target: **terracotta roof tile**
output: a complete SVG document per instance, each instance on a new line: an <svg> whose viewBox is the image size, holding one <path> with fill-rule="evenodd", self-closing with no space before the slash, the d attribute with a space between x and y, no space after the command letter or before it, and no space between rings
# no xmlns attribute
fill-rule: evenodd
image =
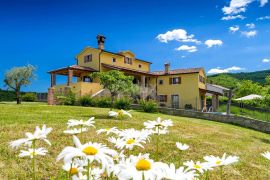
<svg viewBox="0 0 270 180"><path fill-rule="evenodd" d="M187 69L180 69L170 70L168 74L169 75L182 74L197 73L198 73L202 70L204 69L202 68L189 68ZM156 75L167 75L165 72L166 71L153 71L152 73Z"/></svg>

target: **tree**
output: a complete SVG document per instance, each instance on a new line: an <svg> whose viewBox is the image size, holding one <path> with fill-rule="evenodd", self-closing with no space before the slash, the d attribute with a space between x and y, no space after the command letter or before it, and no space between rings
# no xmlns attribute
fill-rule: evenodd
<svg viewBox="0 0 270 180"><path fill-rule="evenodd" d="M266 84L270 85L270 75L269 75L265 78Z"/></svg>
<svg viewBox="0 0 270 180"><path fill-rule="evenodd" d="M237 94L239 97L246 96L252 94L262 94L263 92L263 87L257 83L252 82L254 81L249 80L246 80L242 81L242 82L238 84L237 90Z"/></svg>
<svg viewBox="0 0 270 180"><path fill-rule="evenodd" d="M15 67L9 70L5 73L4 82L7 87L15 91L16 95L17 104L20 104L21 102L21 88L22 86L26 86L30 84L32 80L36 77L34 73L36 69L37 68L31 65L26 65L28 66L16 67Z"/></svg>
<svg viewBox="0 0 270 180"><path fill-rule="evenodd" d="M100 82L100 83L104 88L109 90L111 95L111 109L112 109L114 102L115 98L121 93L127 93L133 86L133 81L134 77L124 75L124 73L116 70L110 70L112 71L102 72L95 72L90 75L93 78L99 78Z"/></svg>

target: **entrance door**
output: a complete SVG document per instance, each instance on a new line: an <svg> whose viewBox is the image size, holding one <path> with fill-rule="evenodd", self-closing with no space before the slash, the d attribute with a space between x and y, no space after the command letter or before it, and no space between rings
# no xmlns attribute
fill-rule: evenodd
<svg viewBox="0 0 270 180"><path fill-rule="evenodd" d="M179 95L171 95L172 108L174 108L178 109L179 107Z"/></svg>

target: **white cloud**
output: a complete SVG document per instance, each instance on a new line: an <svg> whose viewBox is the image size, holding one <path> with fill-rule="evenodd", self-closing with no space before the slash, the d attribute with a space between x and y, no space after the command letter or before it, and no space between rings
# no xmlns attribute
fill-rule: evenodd
<svg viewBox="0 0 270 180"><path fill-rule="evenodd" d="M246 24L246 28L247 27L250 29L254 29L256 27L254 23L250 23Z"/></svg>
<svg viewBox="0 0 270 180"><path fill-rule="evenodd" d="M270 61L270 59L269 59L266 58L261 61L264 63L269 63Z"/></svg>
<svg viewBox="0 0 270 180"><path fill-rule="evenodd" d="M156 38L161 42L167 43L167 42L175 40L175 41L184 42L193 42L198 44L201 42L196 39L195 39L193 34L189 35L188 34L186 30L182 29L175 29L171 31L167 31L167 32L163 34L159 34Z"/></svg>
<svg viewBox="0 0 270 180"><path fill-rule="evenodd" d="M181 51L194 52L198 51L197 50L197 47L195 46L191 46L183 45L179 47L174 50Z"/></svg>
<svg viewBox="0 0 270 180"><path fill-rule="evenodd" d="M240 33L248 38L253 37L257 35L257 31L255 30L251 31L243 31Z"/></svg>
<svg viewBox="0 0 270 180"><path fill-rule="evenodd" d="M213 47L214 46L222 46L223 42L220 40L214 40L210 39L205 41L205 45L209 48Z"/></svg>
<svg viewBox="0 0 270 180"><path fill-rule="evenodd" d="M208 71L208 74L213 74L228 73L230 72L243 70L245 69L240 67L234 66L228 68L222 69L219 67L211 69Z"/></svg>
<svg viewBox="0 0 270 180"><path fill-rule="evenodd" d="M229 31L233 33L234 33L240 29L241 28L237 25L229 27Z"/></svg>
<svg viewBox="0 0 270 180"><path fill-rule="evenodd" d="M245 17L242 15L237 15L233 16L230 15L222 17L221 21L222 20L227 20L225 21L229 20L240 19L242 20L246 18L247 17Z"/></svg>
<svg viewBox="0 0 270 180"><path fill-rule="evenodd" d="M270 16L262 16L264 17L260 17L256 19L257 21L262 20L269 20L270 18Z"/></svg>
<svg viewBox="0 0 270 180"><path fill-rule="evenodd" d="M234 14L238 14L242 12L245 12L247 7L248 7L249 4L257 0L231 0L229 6L226 6L222 8L222 12L223 10L224 14L229 15ZM260 1L260 6L262 7L269 1L267 0L258 0L256 1Z"/></svg>

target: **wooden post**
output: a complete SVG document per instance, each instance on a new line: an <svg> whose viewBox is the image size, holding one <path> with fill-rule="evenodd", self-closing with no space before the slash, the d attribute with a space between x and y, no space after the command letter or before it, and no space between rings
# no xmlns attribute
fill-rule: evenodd
<svg viewBox="0 0 270 180"><path fill-rule="evenodd" d="M232 95L232 90L230 89L228 93L228 97L227 108L226 114L229 115L230 115L230 109L232 97L233 93Z"/></svg>
<svg viewBox="0 0 270 180"><path fill-rule="evenodd" d="M73 70L69 69L68 70L68 79L67 86L71 86L69 85L72 84Z"/></svg>
<svg viewBox="0 0 270 180"><path fill-rule="evenodd" d="M55 86L56 84L56 74L52 73L51 74L51 87Z"/></svg>

